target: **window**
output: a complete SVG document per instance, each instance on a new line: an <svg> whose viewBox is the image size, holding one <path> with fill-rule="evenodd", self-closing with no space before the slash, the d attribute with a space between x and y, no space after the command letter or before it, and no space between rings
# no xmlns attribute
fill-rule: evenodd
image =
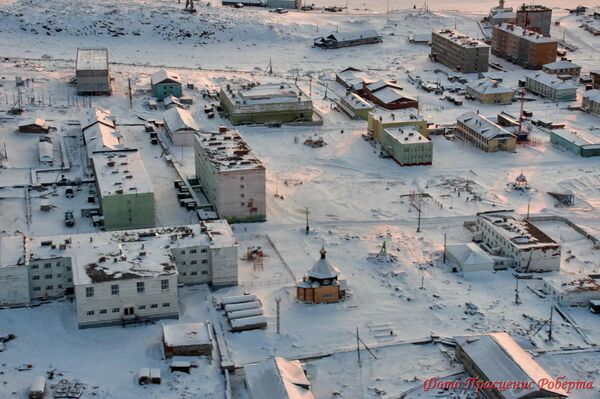
<svg viewBox="0 0 600 399"><path fill-rule="evenodd" d="M158 305L156 304L151 304L150 308L151 306L151 310L152 309L158 308Z"/></svg>
<svg viewBox="0 0 600 399"><path fill-rule="evenodd" d="M161 290L168 290L169 288L169 281L165 279L166 280L161 280Z"/></svg>
<svg viewBox="0 0 600 399"><path fill-rule="evenodd" d="M243 181L244 180L244 176L240 176L240 180Z"/></svg>
<svg viewBox="0 0 600 399"><path fill-rule="evenodd" d="M59 272L56 276L57 278L61 278L62 276L61 272L60 274Z"/></svg>
<svg viewBox="0 0 600 399"><path fill-rule="evenodd" d="M186 254L186 251L185 250L181 250L181 254Z"/></svg>
<svg viewBox="0 0 600 399"><path fill-rule="evenodd" d="M48 290L52 290L54 289L53 285L49 285L44 289Z"/></svg>
<svg viewBox="0 0 600 399"><path fill-rule="evenodd" d="M186 272L182 272L181 275L183 276L187 276L187 273Z"/></svg>
<svg viewBox="0 0 600 399"><path fill-rule="evenodd" d="M32 289L34 292L41 291L41 287L37 286L35 287L32 288Z"/></svg>
<svg viewBox="0 0 600 399"><path fill-rule="evenodd" d="M85 313L89 316L95 315L94 314L96 313L92 310L90 310Z"/></svg>
<svg viewBox="0 0 600 399"><path fill-rule="evenodd" d="M112 308L112 313L119 313L120 311L120 309L118 308Z"/></svg>
<svg viewBox="0 0 600 399"><path fill-rule="evenodd" d="M138 308L138 310L144 310L146 309L146 305L139 305Z"/></svg>
<svg viewBox="0 0 600 399"><path fill-rule="evenodd" d="M191 249L190 252L190 254L196 254L197 252L197 250L195 249Z"/></svg>
<svg viewBox="0 0 600 399"><path fill-rule="evenodd" d="M196 276L197 274L197 272L196 271L192 271L190 274L193 276Z"/></svg>
<svg viewBox="0 0 600 399"><path fill-rule="evenodd" d="M208 260L206 259L202 259L201 262L203 264L207 264L208 262Z"/></svg>
<svg viewBox="0 0 600 399"><path fill-rule="evenodd" d="M208 273L208 271L206 270L204 270L202 271L201 272L202 275L207 275Z"/></svg>
<svg viewBox="0 0 600 399"><path fill-rule="evenodd" d="M240 189L244 189L244 185L240 185Z"/></svg>
<svg viewBox="0 0 600 399"><path fill-rule="evenodd" d="M57 289L62 289L63 287L62 283L61 285L60 283L58 286L57 284Z"/></svg>
<svg viewBox="0 0 600 399"><path fill-rule="evenodd" d="M119 285L117 284L113 284L115 285L111 285L111 295L119 295Z"/></svg>
<svg viewBox="0 0 600 399"><path fill-rule="evenodd" d="M240 198L244 198L245 195L242 193L240 194Z"/></svg>
<svg viewBox="0 0 600 399"><path fill-rule="evenodd" d="M38 275L33 275L32 278L32 280L39 280L40 278L40 276Z"/></svg>
<svg viewBox="0 0 600 399"><path fill-rule="evenodd" d="M67 271L71 271L71 266L67 266L66 269Z"/></svg>
<svg viewBox="0 0 600 399"><path fill-rule="evenodd" d="M52 277L52 274L47 274L43 277L46 279L52 279L53 275Z"/></svg>
<svg viewBox="0 0 600 399"><path fill-rule="evenodd" d="M31 269L38 269L39 267L40 266L36 264L32 264L31 267Z"/></svg>
<svg viewBox="0 0 600 399"><path fill-rule="evenodd" d="M162 306L163 308L170 307L170 303L163 303Z"/></svg>
<svg viewBox="0 0 600 399"><path fill-rule="evenodd" d="M197 261L196 260L192 260L190 263L192 264L190 265L196 265L197 263Z"/></svg>
<svg viewBox="0 0 600 399"><path fill-rule="evenodd" d="M94 287L86 287L86 297L93 297L94 295Z"/></svg>
<svg viewBox="0 0 600 399"><path fill-rule="evenodd" d="M203 253L207 253L208 251L208 249L206 248L202 248L201 251Z"/></svg>
<svg viewBox="0 0 600 399"><path fill-rule="evenodd" d="M72 282L72 278L68 278L67 282L68 280L68 282Z"/></svg>
<svg viewBox="0 0 600 399"><path fill-rule="evenodd" d="M186 261L184 261L180 263L182 264L180 265L185 266L187 264Z"/></svg>
<svg viewBox="0 0 600 399"><path fill-rule="evenodd" d="M52 267L51 263L45 263L44 265L44 269L50 269Z"/></svg>
<svg viewBox="0 0 600 399"><path fill-rule="evenodd" d="M245 203L243 202L241 202L240 206L241 204L241 207L244 207Z"/></svg>
<svg viewBox="0 0 600 399"><path fill-rule="evenodd" d="M143 282L137 282L137 292L140 293L144 293L145 291L145 283Z"/></svg>
<svg viewBox="0 0 600 399"><path fill-rule="evenodd" d="M107 314L107 310L105 309L101 309L99 312L99 314Z"/></svg>

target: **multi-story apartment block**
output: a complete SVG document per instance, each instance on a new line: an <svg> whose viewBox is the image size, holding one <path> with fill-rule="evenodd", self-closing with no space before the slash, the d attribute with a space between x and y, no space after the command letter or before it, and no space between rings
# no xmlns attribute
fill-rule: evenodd
<svg viewBox="0 0 600 399"><path fill-rule="evenodd" d="M577 96L577 86L571 82L561 79L555 75L551 75L543 72L538 72L530 75L526 76L525 87L528 90L536 94L558 102L563 101L575 101Z"/></svg>
<svg viewBox="0 0 600 399"><path fill-rule="evenodd" d="M489 55L489 46L481 41L472 38L454 30L448 29L440 29L432 32L431 51L431 56L434 60L447 66L458 72L469 73L484 72L488 71Z"/></svg>
<svg viewBox="0 0 600 399"><path fill-rule="evenodd" d="M519 27L536 32L545 36L550 36L551 21L552 15L552 9L541 5L528 5L524 4L519 8L517 9L516 16L516 23Z"/></svg>
<svg viewBox="0 0 600 399"><path fill-rule="evenodd" d="M556 40L544 36L533 31L529 31L512 24L502 24L493 27L491 53L528 69L541 69L543 65L553 63L556 59L558 44Z"/></svg>

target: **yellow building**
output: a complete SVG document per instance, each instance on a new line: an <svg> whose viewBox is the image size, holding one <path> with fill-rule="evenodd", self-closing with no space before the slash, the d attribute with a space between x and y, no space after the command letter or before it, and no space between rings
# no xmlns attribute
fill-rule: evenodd
<svg viewBox="0 0 600 399"><path fill-rule="evenodd" d="M346 280L338 280L339 270L326 259L326 251L323 246L320 251L321 257L307 273L303 280L297 283L297 298L301 301L311 303L328 303L340 301L345 297L346 289Z"/></svg>
<svg viewBox="0 0 600 399"><path fill-rule="evenodd" d="M427 123L423 118L418 115L418 109L400 109L402 110L386 111L376 110L368 114L368 134L374 139L378 141L385 129L390 128L408 126L415 126L419 133L429 139L429 133L427 127Z"/></svg>

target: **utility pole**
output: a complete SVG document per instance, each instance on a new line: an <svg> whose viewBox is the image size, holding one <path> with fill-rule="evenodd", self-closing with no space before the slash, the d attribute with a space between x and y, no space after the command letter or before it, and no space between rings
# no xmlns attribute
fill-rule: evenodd
<svg viewBox="0 0 600 399"><path fill-rule="evenodd" d="M325 92L324 99L327 99L328 89L328 83L326 83L326 87Z"/></svg>
<svg viewBox="0 0 600 399"><path fill-rule="evenodd" d="M132 91L131 82L131 78L128 78L128 90L129 96L130 108L132 108Z"/></svg>
<svg viewBox="0 0 600 399"><path fill-rule="evenodd" d="M548 341L552 341L552 336L553 318L553 311L554 307L552 305L551 310L549 322L548 340Z"/></svg>
<svg viewBox="0 0 600 399"><path fill-rule="evenodd" d="M444 237L444 244L443 261L444 265L446 262L446 254L447 244L446 237L447 239L447 235L445 232Z"/></svg>
<svg viewBox="0 0 600 399"><path fill-rule="evenodd" d="M306 217L306 226L305 231L306 229L306 235L308 235L310 230L309 225L309 215L310 213L308 208L306 207L305 206L304 210Z"/></svg>
<svg viewBox="0 0 600 399"><path fill-rule="evenodd" d="M529 220L530 216L530 205L531 199L530 194L528 199L527 214L527 220Z"/></svg>
<svg viewBox="0 0 600 399"><path fill-rule="evenodd" d="M418 226L416 232L419 233L421 232L421 198L420 193L418 193L414 195L411 195L411 203L410 205L415 208L418 212ZM418 196L418 201L417 199Z"/></svg>
<svg viewBox="0 0 600 399"><path fill-rule="evenodd" d="M356 330L356 334L357 352L359 368L361 365L360 348L360 344L359 331L357 326Z"/></svg>
<svg viewBox="0 0 600 399"><path fill-rule="evenodd" d="M276 307L277 323L277 334L280 334L280 306L281 298L279 297L275 299L276 303Z"/></svg>
<svg viewBox="0 0 600 399"><path fill-rule="evenodd" d="M389 14L390 10L390 0L388 0L387 3L387 9L386 13Z"/></svg>
<svg viewBox="0 0 600 399"><path fill-rule="evenodd" d="M309 96L312 97L312 76L310 76L309 79Z"/></svg>
<svg viewBox="0 0 600 399"><path fill-rule="evenodd" d="M424 287L424 273L422 270L421 283L420 289L422 289L423 291Z"/></svg>
<svg viewBox="0 0 600 399"><path fill-rule="evenodd" d="M515 304L518 305L522 303L520 299L519 292L519 287L518 283L519 281L518 277L515 276L516 278L515 296Z"/></svg>

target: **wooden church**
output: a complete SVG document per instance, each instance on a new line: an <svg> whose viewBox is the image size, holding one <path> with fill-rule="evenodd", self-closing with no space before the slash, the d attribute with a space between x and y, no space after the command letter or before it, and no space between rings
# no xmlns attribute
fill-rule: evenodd
<svg viewBox="0 0 600 399"><path fill-rule="evenodd" d="M326 256L327 252L323 246L320 251L320 258L307 273L303 278L303 280L297 283L297 298L301 301L308 303L326 303L337 302L343 299L346 293L346 281L337 279L340 273L338 269L330 263Z"/></svg>

